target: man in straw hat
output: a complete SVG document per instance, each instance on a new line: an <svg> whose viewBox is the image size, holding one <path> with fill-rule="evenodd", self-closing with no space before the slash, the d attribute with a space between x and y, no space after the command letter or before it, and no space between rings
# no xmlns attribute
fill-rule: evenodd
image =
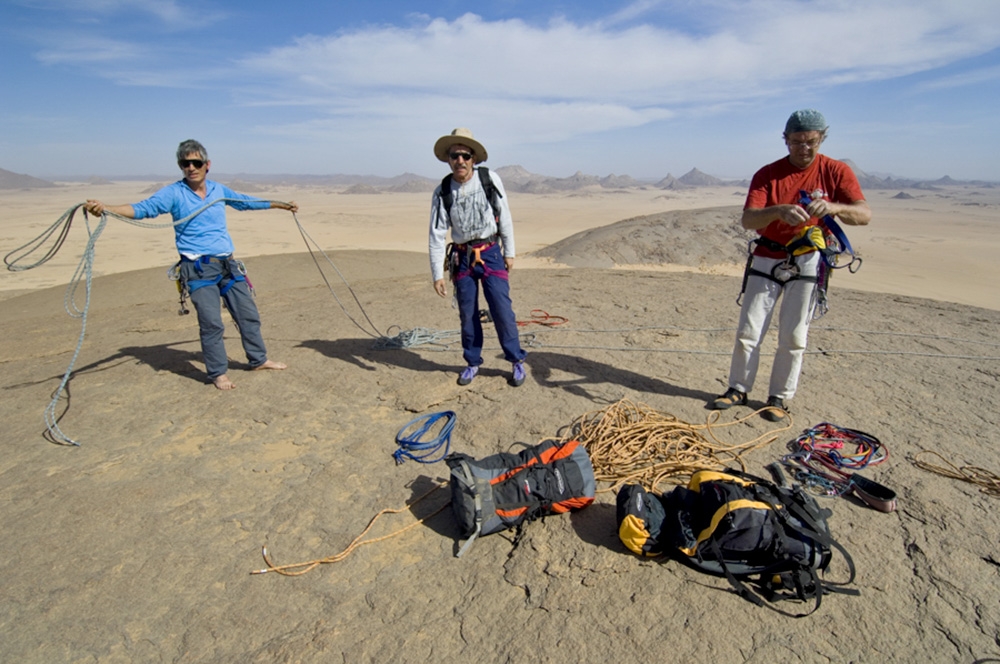
<svg viewBox="0 0 1000 664"><path fill-rule="evenodd" d="M826 215L835 216L849 225L867 225L872 217L855 174L848 165L818 153L829 130L820 111L806 109L794 112L787 121L783 136L788 152L787 156L760 169L753 177L742 216L742 227L759 232L761 239L756 244L745 286L727 391L710 403L710 407L720 410L747 403L747 394L753 387L759 363L759 342L768 329L778 298L783 298L779 316L778 344L771 371L767 407L762 416L771 421L780 421L788 415L786 401L795 395L816 298L818 269L822 258L814 246L795 257L794 270L782 270L789 255L783 248L810 226L817 226ZM801 192L810 200L806 205Z"/></svg>
<svg viewBox="0 0 1000 664"><path fill-rule="evenodd" d="M446 269L452 281L460 319L463 356L467 365L458 378L458 385L468 385L475 378L482 363L483 332L478 303L480 283L506 360L512 364L511 385L520 386L526 378L525 353L520 344L518 328L509 293L509 272L514 265L515 251L512 219L500 176L479 165L487 160L488 152L467 128L457 128L450 134L439 138L434 145L434 154L441 161L449 164L451 172L433 192L429 234L429 255L434 289L442 298L447 296L445 276ZM452 244L445 246L449 228Z"/></svg>

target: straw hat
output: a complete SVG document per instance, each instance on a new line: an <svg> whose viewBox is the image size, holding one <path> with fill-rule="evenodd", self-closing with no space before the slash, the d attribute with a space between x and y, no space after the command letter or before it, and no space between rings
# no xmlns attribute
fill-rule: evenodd
<svg viewBox="0 0 1000 664"><path fill-rule="evenodd" d="M434 146L434 154L441 162L449 162L449 153L452 146L458 144L466 145L473 150L475 163L481 163L487 161L488 155L486 148L478 141L474 139L471 130L464 128L456 128L449 135L443 136L437 140Z"/></svg>

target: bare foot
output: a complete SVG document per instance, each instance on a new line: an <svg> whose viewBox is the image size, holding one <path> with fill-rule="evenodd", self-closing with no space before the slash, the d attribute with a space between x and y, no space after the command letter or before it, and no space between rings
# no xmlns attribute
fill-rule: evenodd
<svg viewBox="0 0 1000 664"><path fill-rule="evenodd" d="M262 364L252 368L255 370L283 370L287 368L287 365L283 363L271 360L267 360Z"/></svg>
<svg viewBox="0 0 1000 664"><path fill-rule="evenodd" d="M213 383L217 389L222 390L231 390L236 388L236 384L232 383L226 374L224 374L214 379Z"/></svg>

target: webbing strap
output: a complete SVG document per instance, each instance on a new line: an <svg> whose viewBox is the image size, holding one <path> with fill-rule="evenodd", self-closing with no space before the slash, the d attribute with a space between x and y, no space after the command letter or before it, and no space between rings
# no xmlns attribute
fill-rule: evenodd
<svg viewBox="0 0 1000 664"><path fill-rule="evenodd" d="M482 502L480 494L475 488L475 480L469 467L467 462L462 458L459 463L465 475L465 479L468 485L473 489L473 493L475 508L475 515L474 519L475 525L475 529L471 536L467 539L460 549L455 555L456 559L464 555L481 532L483 519L482 512Z"/></svg>

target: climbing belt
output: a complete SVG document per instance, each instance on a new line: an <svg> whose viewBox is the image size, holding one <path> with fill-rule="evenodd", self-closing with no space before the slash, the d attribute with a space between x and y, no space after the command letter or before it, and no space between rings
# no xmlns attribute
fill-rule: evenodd
<svg viewBox="0 0 1000 664"><path fill-rule="evenodd" d="M857 472L883 463L889 457L887 448L877 437L864 432L824 422L804 431L801 435L788 443L790 453L781 458L781 463L796 481L816 495L833 496L843 496L853 492L862 501L879 511L890 512L895 510L895 492L870 479L857 474Z"/></svg>
<svg viewBox="0 0 1000 664"><path fill-rule="evenodd" d="M440 481L424 494L401 508L395 509L384 509L377 513L369 522L367 526L344 550L334 555L319 559L297 563L281 565L274 565L266 547L262 547L262 555L267 567L262 569L251 571L250 574L262 574L270 572L275 572L284 576L297 576L302 575L321 565L339 562L347 558L353 551L361 546L380 542L399 535L424 522L442 511L451 504L449 500L429 514L408 525L382 536L367 540L363 539L380 517L386 514L394 514L399 513L415 505L440 489L446 489L448 484Z"/></svg>
<svg viewBox="0 0 1000 664"><path fill-rule="evenodd" d="M645 405L623 399L604 409L590 412L580 417L570 425L568 434L563 440L577 440L584 444L591 458L597 481L609 482L610 486L599 491L613 491L625 484L638 483L649 491L656 492L659 483L686 484L692 473L698 470L723 470L734 462L746 471L743 455L777 440L776 433L790 429L791 421L785 426L760 435L746 442L732 445L720 441L715 434L715 429L738 425L755 417L757 413L723 424L717 423L721 411L712 411L704 425L695 425L684 422L671 415L659 412Z"/></svg>
<svg viewBox="0 0 1000 664"><path fill-rule="evenodd" d="M989 470L976 466L964 465L960 467L956 466L936 451L924 450L916 455L913 462L918 468L944 476L980 486L982 493L996 497L1000 497L1000 476ZM941 466L933 463L922 457L935 456L940 460Z"/></svg>

